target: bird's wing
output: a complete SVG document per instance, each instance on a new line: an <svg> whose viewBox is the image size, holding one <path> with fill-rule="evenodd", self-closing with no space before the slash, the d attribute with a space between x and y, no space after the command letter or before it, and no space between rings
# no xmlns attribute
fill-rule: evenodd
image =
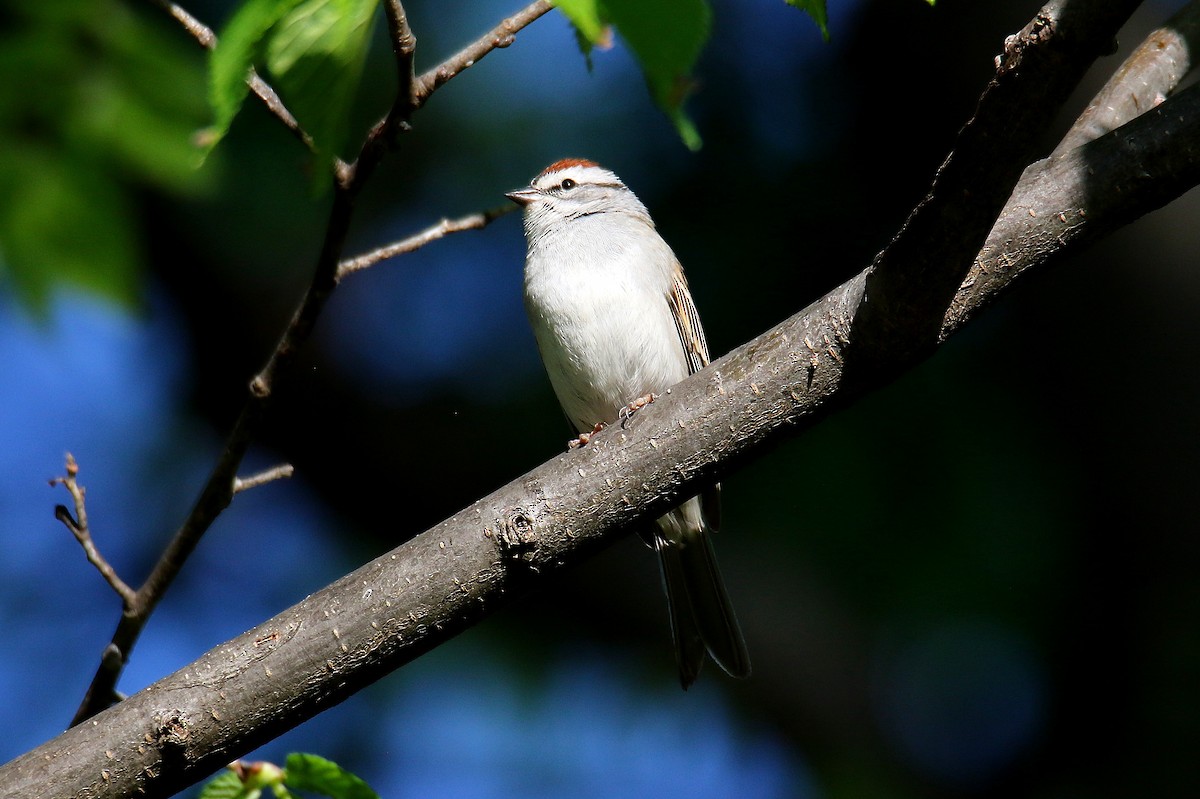
<svg viewBox="0 0 1200 799"><path fill-rule="evenodd" d="M681 266L676 259L672 273L672 281L668 301L688 363L689 374L693 374L709 364L710 360L705 336ZM720 504L720 484L715 484L702 491L701 500L705 522L711 530L719 530L721 521Z"/></svg>
<svg viewBox="0 0 1200 799"><path fill-rule="evenodd" d="M689 375L694 373L709 364L709 354L703 330L680 263L676 260L672 273L672 280L668 300L679 336L688 362Z"/></svg>

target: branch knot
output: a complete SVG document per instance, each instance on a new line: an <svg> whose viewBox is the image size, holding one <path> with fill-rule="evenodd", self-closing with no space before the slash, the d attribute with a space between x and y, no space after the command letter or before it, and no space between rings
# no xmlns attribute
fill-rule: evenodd
<svg viewBox="0 0 1200 799"><path fill-rule="evenodd" d="M538 543L539 537L534 530L534 520L523 509L516 509L501 521L495 534L498 550L503 560L529 567L539 549Z"/></svg>

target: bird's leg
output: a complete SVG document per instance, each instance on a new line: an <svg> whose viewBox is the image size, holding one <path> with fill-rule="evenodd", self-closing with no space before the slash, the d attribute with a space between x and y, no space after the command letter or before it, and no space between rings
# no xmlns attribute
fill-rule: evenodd
<svg viewBox="0 0 1200 799"><path fill-rule="evenodd" d="M632 401L620 410L618 416L624 429L627 422L635 412L643 408L654 401L659 396L651 392Z"/></svg>
<svg viewBox="0 0 1200 799"><path fill-rule="evenodd" d="M618 416L623 428L628 420L634 413L657 399L657 395L651 392L632 401L618 411ZM579 437L568 442L568 448L572 449L586 446L592 437L608 425L604 422L597 422L590 432L581 432Z"/></svg>
<svg viewBox="0 0 1200 799"><path fill-rule="evenodd" d="M606 423L602 422L597 422L594 426L593 430L589 432L581 432L579 437L568 442L568 448L571 449L582 447L586 445L594 435L602 430L606 427Z"/></svg>

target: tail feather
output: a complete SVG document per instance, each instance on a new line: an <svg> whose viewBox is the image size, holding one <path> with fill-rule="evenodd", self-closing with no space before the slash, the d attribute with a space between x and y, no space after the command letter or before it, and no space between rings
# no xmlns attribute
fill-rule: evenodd
<svg viewBox="0 0 1200 799"><path fill-rule="evenodd" d="M733 677L745 678L751 673L751 664L742 633L719 571L711 541L702 523L688 525L686 506L674 511L660 521L654 537L655 548L659 554L667 595L672 629L681 681L685 689L697 679L706 651L720 667Z"/></svg>
<svg viewBox="0 0 1200 799"><path fill-rule="evenodd" d="M666 592L673 641L682 687L686 690L698 677L702 667L707 649L689 601L688 580L683 561L675 547L658 534L652 538L659 555Z"/></svg>

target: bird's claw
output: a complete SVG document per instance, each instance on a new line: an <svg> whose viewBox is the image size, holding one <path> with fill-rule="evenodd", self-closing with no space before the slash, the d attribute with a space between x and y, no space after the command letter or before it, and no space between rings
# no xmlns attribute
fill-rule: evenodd
<svg viewBox="0 0 1200 799"><path fill-rule="evenodd" d="M598 422L594 426L593 430L589 432L581 432L578 438L569 441L567 445L569 449L579 448L587 445L591 437L605 428L606 424L602 422Z"/></svg>
<svg viewBox="0 0 1200 799"><path fill-rule="evenodd" d="M656 400L658 395L651 392L632 401L618 412L618 416L621 421L622 427L624 427L633 414Z"/></svg>

